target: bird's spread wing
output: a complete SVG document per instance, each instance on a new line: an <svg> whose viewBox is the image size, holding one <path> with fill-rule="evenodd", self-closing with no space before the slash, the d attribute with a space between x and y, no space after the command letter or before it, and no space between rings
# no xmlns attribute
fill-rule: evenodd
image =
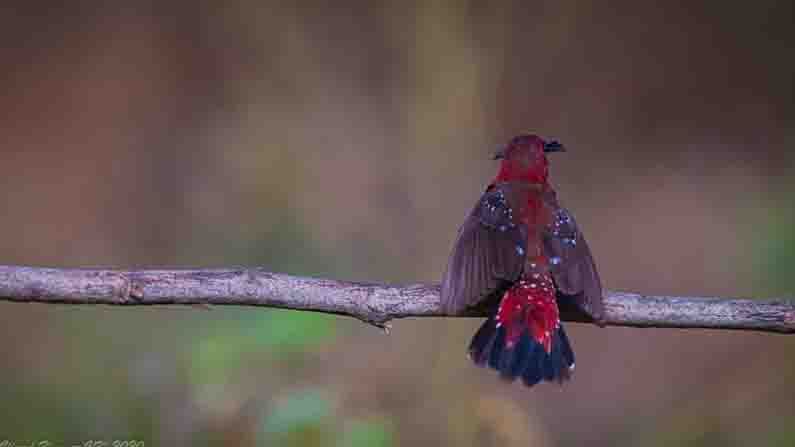
<svg viewBox="0 0 795 447"><path fill-rule="evenodd" d="M550 190L544 196L544 201L550 212L551 221L543 233L543 245L545 253L550 262L553 278L558 289L563 294L574 298L578 307L598 322L604 321L604 307L601 282L589 248L582 233L579 229L573 216L568 210L560 206L554 192Z"/></svg>
<svg viewBox="0 0 795 447"><path fill-rule="evenodd" d="M441 286L441 298L443 311L447 313L457 313L469 307L477 306L504 289L519 278L522 272L526 256L526 228L518 221L518 214L526 192L507 183L500 183L489 187L475 206L461 227Z"/></svg>

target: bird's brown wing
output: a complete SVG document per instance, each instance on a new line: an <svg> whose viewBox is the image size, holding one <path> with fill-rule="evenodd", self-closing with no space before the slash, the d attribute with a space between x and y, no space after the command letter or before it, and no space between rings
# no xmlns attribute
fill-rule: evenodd
<svg viewBox="0 0 795 447"><path fill-rule="evenodd" d="M604 318L604 306L601 281L588 245L573 216L569 211L559 205L554 191L548 191L544 196L544 202L550 211L551 221L544 232L543 239L543 245L545 253L551 265L552 275L559 292L573 298L579 308L598 322L602 322Z"/></svg>
<svg viewBox="0 0 795 447"><path fill-rule="evenodd" d="M519 278L522 272L526 256L526 228L518 222L518 212L528 192L507 182L489 186L468 216L459 231L441 286L441 298L442 308L445 313L458 313L468 308L484 304Z"/></svg>

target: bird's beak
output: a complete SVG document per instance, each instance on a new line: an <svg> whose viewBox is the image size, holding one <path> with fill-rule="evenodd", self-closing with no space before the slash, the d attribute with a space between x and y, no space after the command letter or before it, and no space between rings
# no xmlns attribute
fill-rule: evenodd
<svg viewBox="0 0 795 447"><path fill-rule="evenodd" d="M566 151L565 147L559 142L555 140L551 140L551 141L545 143L544 146L544 152L548 153L551 152L559 152Z"/></svg>
<svg viewBox="0 0 795 447"><path fill-rule="evenodd" d="M505 157L505 148L503 147L499 147L495 153L493 159L496 160L504 159Z"/></svg>

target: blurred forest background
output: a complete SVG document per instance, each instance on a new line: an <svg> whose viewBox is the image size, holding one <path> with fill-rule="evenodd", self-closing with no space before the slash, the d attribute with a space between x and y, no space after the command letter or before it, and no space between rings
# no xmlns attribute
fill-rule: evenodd
<svg viewBox="0 0 795 447"><path fill-rule="evenodd" d="M561 139L570 151L552 158L553 182L584 228L608 288L650 293L767 297L795 297L795 59L792 1L667 3L649 2L361 2L357 3L232 1L212 2L114 0L73 2L6 2L0 9L0 210L0 263L50 266L262 266L278 272L395 283L439 281L457 228L495 169L493 148L518 132L529 131ZM506 446L643 445L731 446L795 445L795 340L785 336L694 330L644 330L568 325L578 358L575 379L564 386L512 387L466 360L465 349L479 321L468 319L399 320L390 337L351 319L267 309L122 308L0 304L0 441L74 443L90 440L141 439L148 445L415 446Z"/></svg>

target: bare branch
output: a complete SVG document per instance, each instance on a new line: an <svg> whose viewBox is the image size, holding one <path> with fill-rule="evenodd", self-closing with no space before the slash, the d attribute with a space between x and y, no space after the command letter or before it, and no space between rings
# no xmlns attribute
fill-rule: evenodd
<svg viewBox="0 0 795 447"><path fill-rule="evenodd" d="M134 305L243 305L306 310L351 316L383 328L389 320L397 318L441 316L438 285L392 286L300 277L268 272L258 268L182 270L143 270L61 269L12 266L0 266L0 301L79 304ZM786 300L770 301L738 299L662 296L651 296L622 292L606 292L606 324L611 326L732 329L788 333L795 333L795 302ZM563 320L587 322L587 317L564 311ZM483 316L471 314L458 316Z"/></svg>

